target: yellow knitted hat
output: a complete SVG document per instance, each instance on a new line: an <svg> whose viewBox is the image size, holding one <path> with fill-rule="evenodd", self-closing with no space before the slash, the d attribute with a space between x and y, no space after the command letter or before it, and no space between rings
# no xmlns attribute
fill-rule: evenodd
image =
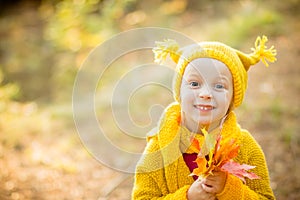
<svg viewBox="0 0 300 200"><path fill-rule="evenodd" d="M257 37L255 44L255 48L250 49L254 52L247 54L244 53L219 42L203 42L196 44L190 45L180 49L178 43L174 40L168 39L161 42L156 42L157 47L153 48L153 51L155 55L155 62L160 63L167 58L168 54L177 65L176 68L176 74L173 85L173 89L174 97L176 101L180 102L180 90L182 79L185 69L189 62L195 59L200 58L212 58L218 60L222 62L227 66L231 73L233 78L233 104L236 108L242 103L245 93L247 86L247 72L251 65L257 64L260 60L268 67L268 62L272 62L276 61L276 51L273 46L268 49L265 45L268 40L266 36L261 37Z"/></svg>

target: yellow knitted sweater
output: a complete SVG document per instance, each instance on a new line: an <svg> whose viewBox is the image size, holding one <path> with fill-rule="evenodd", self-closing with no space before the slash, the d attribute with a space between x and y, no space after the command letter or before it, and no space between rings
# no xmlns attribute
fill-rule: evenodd
<svg viewBox="0 0 300 200"><path fill-rule="evenodd" d="M181 200L187 199L187 192L190 186L194 181L186 164L182 156L182 150L181 145L187 139L183 137L180 125L180 105L177 103L173 103L166 109L165 113L160 122L159 128L148 135L148 142L143 155L137 166L136 171L134 187L132 193L132 199L172 199ZM223 137L228 137L235 138L240 145L239 154L234 161L244 164L248 164L256 167L251 171L262 178L253 180L247 179L245 184L238 178L230 174L227 178L224 189L221 193L217 194L218 200L275 199L270 184L268 171L264 155L260 147L252 136L245 130L240 129L236 121L235 115L232 111L225 120L221 133ZM203 137L200 136L199 140L203 142Z"/></svg>

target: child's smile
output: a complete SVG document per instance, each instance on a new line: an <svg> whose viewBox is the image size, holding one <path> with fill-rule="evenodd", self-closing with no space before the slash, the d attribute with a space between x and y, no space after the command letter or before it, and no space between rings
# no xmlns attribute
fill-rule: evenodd
<svg viewBox="0 0 300 200"><path fill-rule="evenodd" d="M208 112L212 111L215 107L211 105L199 104L200 105L197 104L193 106L201 112Z"/></svg>

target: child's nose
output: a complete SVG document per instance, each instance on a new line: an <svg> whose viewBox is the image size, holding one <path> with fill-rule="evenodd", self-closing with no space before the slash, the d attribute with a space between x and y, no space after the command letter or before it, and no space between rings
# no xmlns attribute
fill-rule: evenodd
<svg viewBox="0 0 300 200"><path fill-rule="evenodd" d="M204 87L200 90L199 95L199 96L201 99L208 100L212 99L212 95L210 91L207 87Z"/></svg>

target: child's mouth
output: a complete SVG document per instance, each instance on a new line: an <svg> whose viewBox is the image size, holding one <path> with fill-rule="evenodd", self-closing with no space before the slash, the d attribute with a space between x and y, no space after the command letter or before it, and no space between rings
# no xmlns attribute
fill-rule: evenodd
<svg viewBox="0 0 300 200"><path fill-rule="evenodd" d="M211 105L194 105L194 107L201 111L210 111L214 109L215 108Z"/></svg>

